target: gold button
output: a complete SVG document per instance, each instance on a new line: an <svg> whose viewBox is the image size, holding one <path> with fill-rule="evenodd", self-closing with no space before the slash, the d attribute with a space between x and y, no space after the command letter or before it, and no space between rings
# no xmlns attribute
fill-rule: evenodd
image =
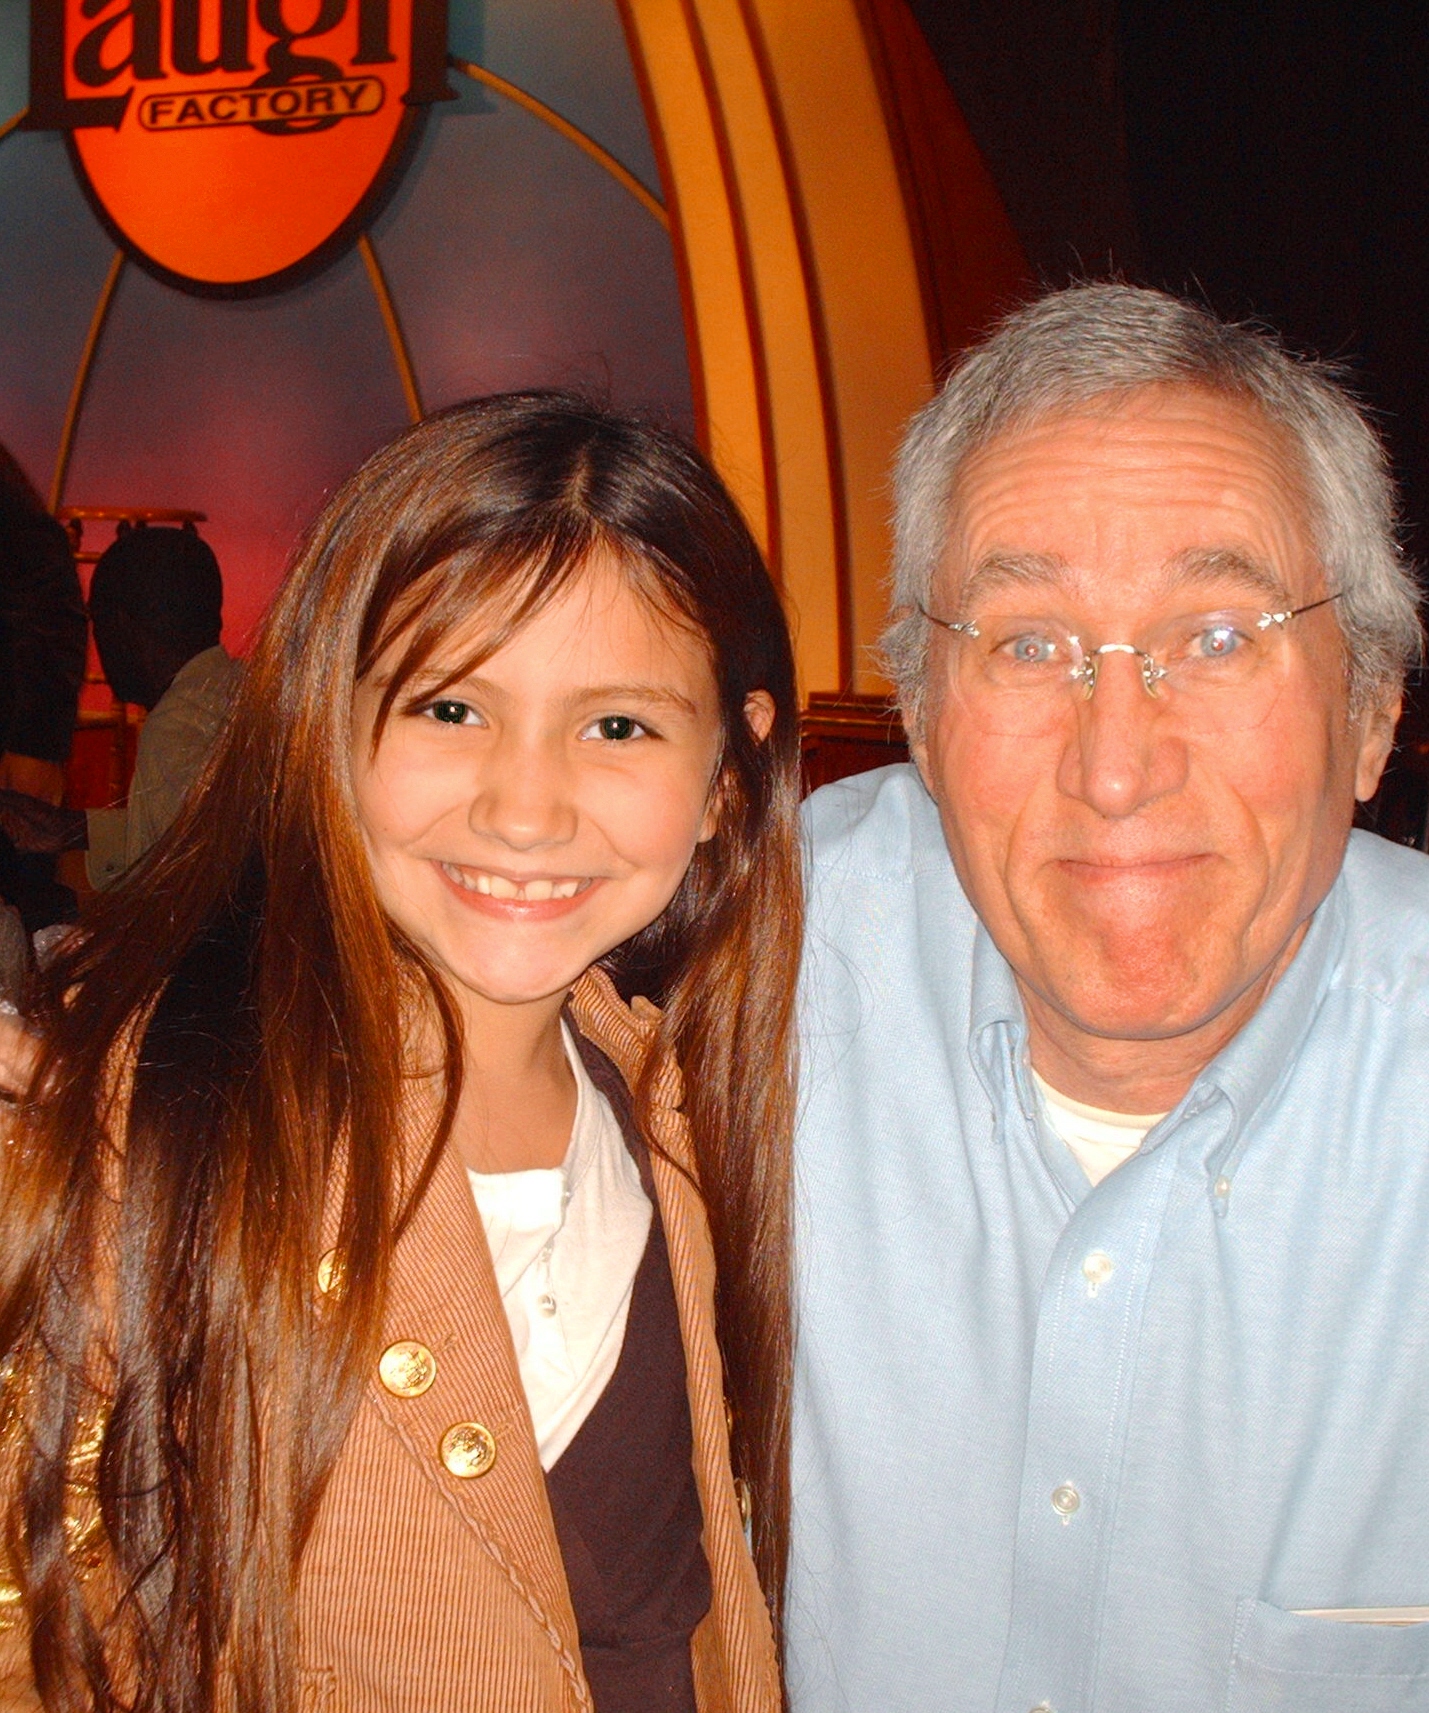
<svg viewBox="0 0 1429 1713"><path fill-rule="evenodd" d="M489 1472L496 1460L497 1448L495 1438L485 1426L476 1422L462 1422L449 1427L442 1439L440 1449L441 1460L450 1473L464 1479L482 1476Z"/></svg>
<svg viewBox="0 0 1429 1713"><path fill-rule="evenodd" d="M727 1396L724 1400L724 1415L727 1432L732 1434L735 1420L733 1408Z"/></svg>
<svg viewBox="0 0 1429 1713"><path fill-rule="evenodd" d="M336 1249L330 1249L320 1259L317 1270L317 1284L320 1292L326 1295L332 1293L340 1288L342 1281L342 1268Z"/></svg>
<svg viewBox="0 0 1429 1713"><path fill-rule="evenodd" d="M382 1384L393 1395L401 1397L417 1397L426 1392L435 1380L437 1368L435 1358L428 1348L416 1341L399 1341L388 1347L379 1358L379 1376Z"/></svg>
<svg viewBox="0 0 1429 1713"><path fill-rule="evenodd" d="M742 1523L748 1524L752 1513L752 1501L751 1490L747 1481L742 1477L736 1477L734 1482L735 1494Z"/></svg>

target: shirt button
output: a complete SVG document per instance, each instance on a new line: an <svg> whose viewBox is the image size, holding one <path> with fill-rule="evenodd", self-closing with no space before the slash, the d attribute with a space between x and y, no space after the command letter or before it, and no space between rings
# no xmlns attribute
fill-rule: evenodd
<svg viewBox="0 0 1429 1713"><path fill-rule="evenodd" d="M1090 1294L1095 1295L1098 1288L1110 1280L1115 1270L1114 1264L1108 1255L1099 1250L1090 1252L1084 1259L1081 1270L1090 1288Z"/></svg>
<svg viewBox="0 0 1429 1713"><path fill-rule="evenodd" d="M1229 1196L1231 1186L1230 1179L1225 1176L1219 1176L1215 1182L1213 1188L1214 1195L1218 1198L1223 1200Z"/></svg>
<svg viewBox="0 0 1429 1713"><path fill-rule="evenodd" d="M538 1306L542 1314L549 1317L554 1315L557 1311L557 1301L551 1293L543 1293L537 1300Z"/></svg>
<svg viewBox="0 0 1429 1713"><path fill-rule="evenodd" d="M1030 1713L1056 1713L1052 1704L1044 1700L1035 1705L1030 1711Z"/></svg>
<svg viewBox="0 0 1429 1713"><path fill-rule="evenodd" d="M496 1439L485 1426L476 1422L463 1422L452 1425L443 1436L439 1447L441 1460L448 1471L458 1478L467 1479L483 1476L494 1466L497 1454Z"/></svg>
<svg viewBox="0 0 1429 1713"><path fill-rule="evenodd" d="M381 1355L378 1366L379 1377L384 1388L395 1396L408 1398L420 1396L434 1384L437 1368L434 1356L428 1348L416 1341L399 1341L388 1347Z"/></svg>
<svg viewBox="0 0 1429 1713"><path fill-rule="evenodd" d="M1051 1495L1051 1502L1054 1509L1065 1521L1077 1512L1081 1503L1081 1497L1076 1487L1068 1482L1058 1486Z"/></svg>
<svg viewBox="0 0 1429 1713"><path fill-rule="evenodd" d="M330 1249L321 1256L317 1270L317 1283L319 1291L325 1295L340 1291L342 1280L342 1267L336 1249Z"/></svg>

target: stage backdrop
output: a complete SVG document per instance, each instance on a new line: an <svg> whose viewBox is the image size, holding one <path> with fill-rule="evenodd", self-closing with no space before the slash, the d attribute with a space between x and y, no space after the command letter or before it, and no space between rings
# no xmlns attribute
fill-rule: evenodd
<svg viewBox="0 0 1429 1713"><path fill-rule="evenodd" d="M82 132L86 183L62 131L34 129L28 0L0 0L0 434L54 504L202 509L228 584L227 641L241 650L305 522L355 462L415 415L485 390L563 384L658 413L711 449L777 568L796 622L804 689L831 694L879 687L867 650L878 630L886 552L886 466L900 421L928 395L938 363L1023 282L1023 262L987 176L900 0L452 0L445 43L451 99L418 108L415 140L385 193L356 214L317 265L258 295L222 297L185 290L103 204L103 152L117 132ZM188 113L151 97L180 54L173 0L146 0L155 57L123 123L157 133ZM90 1L76 17L118 21L95 53L101 74L135 51L134 0ZM188 0L193 58L216 54L221 24L248 0ZM257 1L255 39L264 16L301 31L326 14L317 0ZM353 63L351 101L381 101L372 71ZM204 219L202 172L173 197ZM142 170L150 200L165 138L156 134Z"/></svg>

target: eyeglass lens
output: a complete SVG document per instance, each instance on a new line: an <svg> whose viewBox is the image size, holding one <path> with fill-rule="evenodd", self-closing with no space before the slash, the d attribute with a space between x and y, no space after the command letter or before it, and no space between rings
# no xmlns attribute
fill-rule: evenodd
<svg viewBox="0 0 1429 1713"><path fill-rule="evenodd" d="M1093 694L1111 672L1133 673L1158 706L1158 713L1190 732L1210 734L1252 728L1264 722L1277 701L1293 656L1284 621L1253 609L1222 609L1177 617L1135 641L1096 644L1053 621L1014 613L982 612L955 628L948 662L959 694L986 729L1013 736L1036 736L1065 721L1075 704Z"/></svg>

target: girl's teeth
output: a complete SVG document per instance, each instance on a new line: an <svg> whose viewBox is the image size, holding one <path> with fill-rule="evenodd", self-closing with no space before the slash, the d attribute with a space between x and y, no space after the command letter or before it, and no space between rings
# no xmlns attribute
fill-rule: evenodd
<svg viewBox="0 0 1429 1713"><path fill-rule="evenodd" d="M577 879L560 880L538 879L522 884L517 884L499 875L463 869L451 864L443 864L444 871L465 889L500 899L539 902L573 897L580 890L581 882Z"/></svg>

